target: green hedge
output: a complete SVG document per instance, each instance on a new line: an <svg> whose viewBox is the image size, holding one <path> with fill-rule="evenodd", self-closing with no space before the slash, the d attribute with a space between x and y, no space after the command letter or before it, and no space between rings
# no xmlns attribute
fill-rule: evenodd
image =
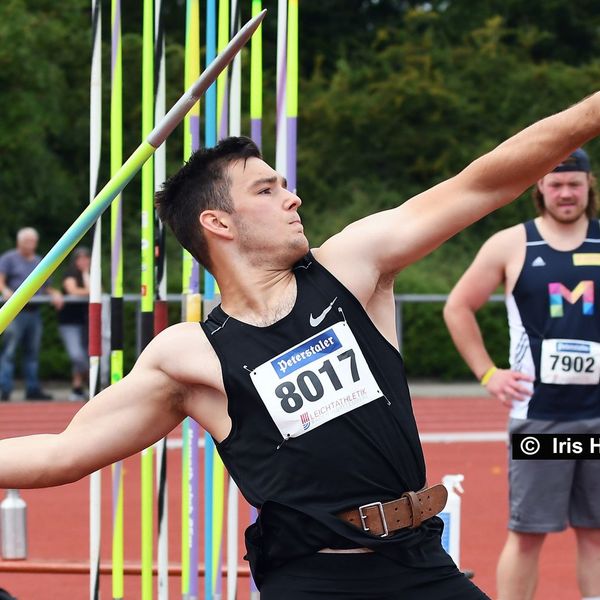
<svg viewBox="0 0 600 600"><path fill-rule="evenodd" d="M61 380L70 380L70 363L59 334L55 310L50 305L45 305L42 310L44 322L44 329L42 341L42 349L40 353L40 377L44 379ZM124 369L126 373L131 369L138 353L137 332L137 316L138 304L134 302L125 302L124 307ZM180 315L180 308L175 303L169 306L169 317L170 323L178 322ZM17 363L17 369L21 366Z"/></svg>
<svg viewBox="0 0 600 600"><path fill-rule="evenodd" d="M421 378L448 381L473 379L473 375L456 350L445 326L442 315L443 303L403 303L403 354L409 379L414 378ZM508 349L508 335L506 311L503 303L496 302L485 305L478 314L478 318L488 350L497 365L507 365Z"/></svg>

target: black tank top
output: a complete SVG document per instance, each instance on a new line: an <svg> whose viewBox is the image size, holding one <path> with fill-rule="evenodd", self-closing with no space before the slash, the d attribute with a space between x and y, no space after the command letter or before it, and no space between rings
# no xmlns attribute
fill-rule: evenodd
<svg viewBox="0 0 600 600"><path fill-rule="evenodd" d="M600 314L595 304L600 295L600 227L597 220L590 220L585 240L573 251L560 251L553 248L543 239L533 221L526 222L526 255L522 269L511 296L507 296L507 302L511 341L511 367L535 376L533 393L528 401L514 402L511 417L563 421L595 418L600 416Z"/></svg>
<svg viewBox="0 0 600 600"><path fill-rule="evenodd" d="M336 518L335 513L375 501L385 502L399 497L407 490L418 490L425 485L425 467L400 354L378 331L357 299L310 254L294 266L298 297L290 314L268 327L256 327L231 318L218 305L202 325L220 361L232 424L230 435L216 447L224 464L249 503L260 509L259 519L246 533L247 554L257 580L266 569L326 547L369 547L405 564L448 564L449 559L439 548L439 521L433 518L416 530L404 530L389 538L375 538Z"/></svg>

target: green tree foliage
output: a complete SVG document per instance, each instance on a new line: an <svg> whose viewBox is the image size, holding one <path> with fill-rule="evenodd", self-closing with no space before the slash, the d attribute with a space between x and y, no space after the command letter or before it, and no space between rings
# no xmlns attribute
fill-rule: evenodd
<svg viewBox="0 0 600 600"><path fill-rule="evenodd" d="M78 214L86 197L87 176L88 86L87 47L89 43L88 15L81 0L27 2L23 0L5 0L0 5L0 189L3 217L0 221L0 242L4 248L13 244L15 231L26 224L38 227L45 238L55 238L63 232L65 219Z"/></svg>
<svg viewBox="0 0 600 600"><path fill-rule="evenodd" d="M343 222L377 209L391 207L454 173L513 133L540 118L574 102L595 89L600 63L594 59L577 66L558 61L535 61L531 51L543 33L510 28L500 14L488 14L486 19L468 18L473 28L449 35L445 13L415 8L398 13L398 18L372 32L371 45L344 49L331 73L317 64L302 87L300 184L302 193L313 205L304 209L310 215L309 228L322 240ZM494 215L462 236L470 251L494 230L532 215L529 203L524 200ZM457 273L451 272L448 279L437 291L446 291ZM398 289L415 292L413 279L407 289L399 277Z"/></svg>
<svg viewBox="0 0 600 600"><path fill-rule="evenodd" d="M396 206L415 194L458 172L469 162L521 128L576 101L595 90L600 79L600 16L593 1L541 0L435 1L369 0L324 0L300 2L300 94L298 179L304 222L314 246L349 222L374 211ZM88 202L89 65L91 44L89 0L3 0L0 4L0 189L4 217L0 222L0 250L13 246L15 230L24 225L35 225L42 234L41 251L48 249ZM482 220L397 277L397 292L443 293L449 291L483 241L496 230L534 216L527 193L522 199ZM410 374L421 376L467 376L441 322L441 305L417 305L404 310L405 353ZM141 2L123 2L124 156L128 156L141 140ZM264 28L264 152L270 162L274 156L276 0L263 0L269 12ZM168 105L175 101L183 89L184 1L166 2ZM139 289L139 181L136 177L124 193L125 289L132 293ZM110 50L109 1L103 0L103 69L105 76L101 183L108 179ZM483 317L487 337L499 362L506 351L506 331L502 307L494 306ZM174 172L182 158L180 129L167 141L168 173ZM170 291L179 290L179 249L170 238ZM600 165L600 143L587 145L595 165ZM47 336L46 343L60 345ZM242 57L247 68L248 51Z"/></svg>

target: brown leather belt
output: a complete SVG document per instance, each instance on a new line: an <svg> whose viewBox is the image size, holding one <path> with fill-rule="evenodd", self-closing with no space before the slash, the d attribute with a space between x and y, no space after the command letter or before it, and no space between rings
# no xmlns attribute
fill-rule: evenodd
<svg viewBox="0 0 600 600"><path fill-rule="evenodd" d="M441 483L429 488L425 488L417 492L410 491L403 494L401 498L387 502L375 502L363 505L356 508L341 512L337 516L358 528L375 536L385 537L394 532L407 527L412 528L418 527L423 521L439 513L445 506L447 499L447 490Z"/></svg>

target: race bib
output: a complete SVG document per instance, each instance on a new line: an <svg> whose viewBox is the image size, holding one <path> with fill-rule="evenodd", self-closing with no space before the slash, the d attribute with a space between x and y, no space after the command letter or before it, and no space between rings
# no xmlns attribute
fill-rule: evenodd
<svg viewBox="0 0 600 600"><path fill-rule="evenodd" d="M344 414L381 397L381 392L369 368L362 352L352 332L346 322L340 322L293 347L259 366L251 372L251 380L276 425L284 438L297 437Z"/></svg>
<svg viewBox="0 0 600 600"><path fill-rule="evenodd" d="M540 379L542 383L558 384L597 385L600 381L600 343L583 340L559 339L547 339L542 342Z"/></svg>

